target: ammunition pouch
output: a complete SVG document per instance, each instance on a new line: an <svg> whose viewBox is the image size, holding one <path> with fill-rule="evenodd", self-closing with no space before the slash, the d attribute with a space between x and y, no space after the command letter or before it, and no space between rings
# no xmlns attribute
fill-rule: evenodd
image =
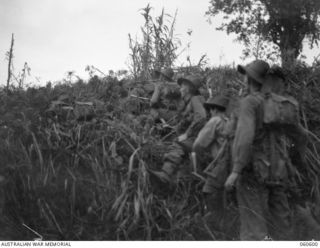
<svg viewBox="0 0 320 248"><path fill-rule="evenodd" d="M271 186L280 185L286 184L288 181L288 163L285 159L279 158L272 162L270 162L266 155L262 153L256 153L258 154L254 154L252 164L253 173L254 173L258 181L258 182L266 184Z"/></svg>

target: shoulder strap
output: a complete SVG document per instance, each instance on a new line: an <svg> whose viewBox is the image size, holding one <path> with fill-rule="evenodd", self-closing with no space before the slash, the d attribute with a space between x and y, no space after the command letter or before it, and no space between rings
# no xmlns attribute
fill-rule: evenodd
<svg viewBox="0 0 320 248"><path fill-rule="evenodd" d="M209 173L213 167L214 167L217 160L221 157L227 146L229 140L226 138L220 148L218 152L216 157L211 161L209 165L205 168L204 173Z"/></svg>
<svg viewBox="0 0 320 248"><path fill-rule="evenodd" d="M183 112L184 112L191 100L191 97L190 97L186 100L185 101L182 97L182 104L180 104L180 108L178 110L181 115Z"/></svg>

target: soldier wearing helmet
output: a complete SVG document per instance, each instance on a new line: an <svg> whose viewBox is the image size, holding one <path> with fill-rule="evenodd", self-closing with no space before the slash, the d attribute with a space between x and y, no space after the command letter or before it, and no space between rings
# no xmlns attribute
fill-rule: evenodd
<svg viewBox="0 0 320 248"><path fill-rule="evenodd" d="M151 115L155 120L159 120L164 121L172 126L175 124L173 121L177 111L181 97L180 99L179 87L173 81L174 71L170 68L166 68L159 70L155 70L155 75L158 79L154 84L154 90L151 97L150 101L151 111Z"/></svg>
<svg viewBox="0 0 320 248"><path fill-rule="evenodd" d="M197 154L204 150L209 149L213 160L209 165L205 171L207 176L203 189L203 191L208 211L205 216L205 220L209 222L210 226L212 226L216 229L221 229L224 212L223 200L224 184L229 173L230 169L230 152L228 140L231 130L229 118L226 115L226 110L229 104L229 97L226 95L221 95L210 99L203 105L211 114L211 118L201 130L196 139L193 145L193 151Z"/></svg>
<svg viewBox="0 0 320 248"><path fill-rule="evenodd" d="M178 138L170 147L169 152L164 155L164 162L161 171L149 171L164 183L173 183L176 175L183 161L183 159L187 154L191 152L193 142L206 121L206 112L203 106L204 98L200 95L199 90L201 83L200 77L193 75L178 78L177 82L180 87L180 91L182 100L182 105L179 110L179 119L180 121L177 127Z"/></svg>
<svg viewBox="0 0 320 248"><path fill-rule="evenodd" d="M249 94L240 102L239 118L237 124L232 151L232 170L225 184L226 189L229 190L236 186L237 199L239 207L240 219L241 224L240 231L240 236L241 240L262 240L268 237L278 240L284 240L289 238L290 222L290 211L287 198L286 187L288 180L288 168L286 164L288 156L284 141L285 135L281 129L275 129L265 124L264 119L265 112L264 105L264 97L262 89L266 82L267 76L270 68L267 62L260 60L256 60L245 66L238 65L238 71L244 75L244 81L248 84L249 90Z"/></svg>

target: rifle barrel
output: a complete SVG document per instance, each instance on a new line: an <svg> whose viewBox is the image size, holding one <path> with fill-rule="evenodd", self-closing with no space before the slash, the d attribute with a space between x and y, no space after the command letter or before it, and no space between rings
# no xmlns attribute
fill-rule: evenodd
<svg viewBox="0 0 320 248"><path fill-rule="evenodd" d="M149 101L150 99L149 98L141 97L134 95L130 95L130 97L137 98L142 100L146 100Z"/></svg>

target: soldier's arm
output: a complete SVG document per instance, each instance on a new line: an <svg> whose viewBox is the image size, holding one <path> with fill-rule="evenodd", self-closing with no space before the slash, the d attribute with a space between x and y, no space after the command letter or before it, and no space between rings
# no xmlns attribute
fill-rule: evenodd
<svg viewBox="0 0 320 248"><path fill-rule="evenodd" d="M237 173L241 173L244 167L249 163L251 151L251 147L254 139L256 127L256 118L257 108L259 103L255 98L251 96L246 96L248 97L244 98L240 105L240 109L238 122L235 134L235 137L232 151L233 163L233 167L232 172Z"/></svg>
<svg viewBox="0 0 320 248"><path fill-rule="evenodd" d="M187 136L190 137L194 135L197 135L197 133L202 127L206 119L206 112L201 101L199 97L192 97L191 102L193 114L193 120L186 132Z"/></svg>
<svg viewBox="0 0 320 248"><path fill-rule="evenodd" d="M202 128L197 137L193 145L193 150L194 152L198 152L202 149L204 149L208 147L214 140L216 137L215 138L216 131L218 127L221 122L221 119L217 117L213 117L215 118L211 118L209 122L207 122L205 126Z"/></svg>
<svg viewBox="0 0 320 248"><path fill-rule="evenodd" d="M159 103L160 99L161 92L162 86L161 88L160 82L156 84L150 101L150 106L156 108Z"/></svg>

